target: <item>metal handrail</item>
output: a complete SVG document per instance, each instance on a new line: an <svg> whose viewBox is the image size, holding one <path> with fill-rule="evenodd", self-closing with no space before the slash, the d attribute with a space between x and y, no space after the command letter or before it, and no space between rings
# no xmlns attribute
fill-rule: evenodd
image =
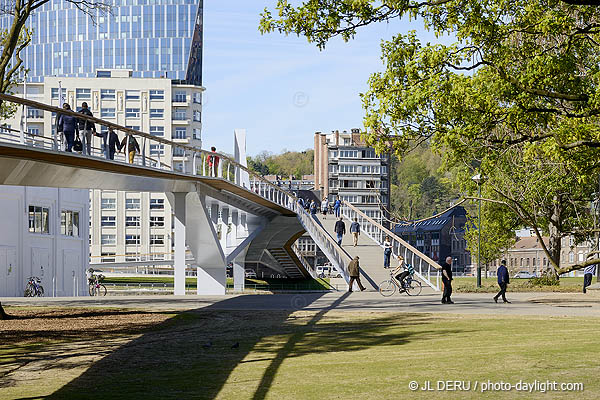
<svg viewBox="0 0 600 400"><path fill-rule="evenodd" d="M435 261L386 228L353 205L346 201L342 201L342 214L351 221L357 216L360 220L361 230L374 241L382 246L384 241L383 235L388 236L392 239L392 244L393 252L397 255L402 255L406 263L411 263L415 269L416 274L426 283L434 289L439 290L439 285L441 266ZM435 274L436 280L435 285L431 281L431 276L432 268ZM363 224L366 220L371 226L366 226L366 230ZM415 256L418 260L418 269L415 263ZM424 267L423 263L427 264Z"/></svg>

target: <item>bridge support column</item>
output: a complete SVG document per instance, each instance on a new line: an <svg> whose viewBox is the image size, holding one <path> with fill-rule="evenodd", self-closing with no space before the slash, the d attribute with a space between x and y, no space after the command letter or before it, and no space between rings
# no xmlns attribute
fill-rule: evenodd
<svg viewBox="0 0 600 400"><path fill-rule="evenodd" d="M233 270L234 292L243 292L245 288L245 270L243 260L238 257L234 260L233 265Z"/></svg>
<svg viewBox="0 0 600 400"><path fill-rule="evenodd" d="M173 193L174 201L172 202L174 215L174 237L175 241L174 246L174 295L185 295L186 262L185 258L186 242L186 197L187 193Z"/></svg>

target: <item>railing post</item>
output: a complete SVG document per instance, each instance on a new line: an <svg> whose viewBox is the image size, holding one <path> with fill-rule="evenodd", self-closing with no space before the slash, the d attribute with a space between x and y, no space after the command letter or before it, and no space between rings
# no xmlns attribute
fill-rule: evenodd
<svg viewBox="0 0 600 400"><path fill-rule="evenodd" d="M142 154L142 165L145 166L146 166L146 137L143 137L142 148L141 150Z"/></svg>
<svg viewBox="0 0 600 400"><path fill-rule="evenodd" d="M184 148L183 151L184 149L183 154L182 169L182 173L186 174L186 153Z"/></svg>
<svg viewBox="0 0 600 400"><path fill-rule="evenodd" d="M193 175L197 175L197 154L195 151L193 155L192 166L193 170L192 173Z"/></svg>
<svg viewBox="0 0 600 400"><path fill-rule="evenodd" d="M206 176L206 156L204 156L202 162L202 175L205 176ZM202 154L201 155L202 157Z"/></svg>

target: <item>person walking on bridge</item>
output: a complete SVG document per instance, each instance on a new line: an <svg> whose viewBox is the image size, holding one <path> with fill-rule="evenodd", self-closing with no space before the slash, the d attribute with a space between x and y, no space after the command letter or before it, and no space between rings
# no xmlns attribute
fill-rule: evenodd
<svg viewBox="0 0 600 400"><path fill-rule="evenodd" d="M328 211L329 203L327 197L324 197L321 203L321 211L324 217L325 220Z"/></svg>
<svg viewBox="0 0 600 400"><path fill-rule="evenodd" d="M208 156L208 158L209 176L213 177L217 177L219 164L220 159L216 152L216 147L212 145L211 150L212 154Z"/></svg>
<svg viewBox="0 0 600 400"><path fill-rule="evenodd" d="M350 277L349 284L348 292L353 292L353 285L355 281L356 281L361 291L367 290L362 284L360 280L360 271L359 256L355 256L353 260L349 262L348 268L348 272Z"/></svg>
<svg viewBox="0 0 600 400"><path fill-rule="evenodd" d="M334 209L335 217L340 217L341 209L341 201L339 195L335 201L333 208Z"/></svg>
<svg viewBox="0 0 600 400"><path fill-rule="evenodd" d="M360 233L360 225L358 222L357 218L355 216L354 220L350 226L350 232L352 233L353 239L353 244L355 248L357 245Z"/></svg>
<svg viewBox="0 0 600 400"><path fill-rule="evenodd" d="M94 123L85 119L79 118L79 130L82 134L83 144L83 155L91 155L91 151L92 139L93 135L96 135L96 129ZM78 111L82 114L86 116L93 117L93 113L89 110L87 102L82 102L82 108Z"/></svg>
<svg viewBox="0 0 600 400"><path fill-rule="evenodd" d="M79 135L78 124L78 119L73 116L60 114L57 119L57 132L62 132L65 138L66 146L64 151L71 152L75 141L75 134ZM63 103L63 110L71 111L71 106L67 103Z"/></svg>
<svg viewBox="0 0 600 400"><path fill-rule="evenodd" d="M121 143L121 149L126 149L128 152L129 163L132 164L134 163L134 159L136 152L136 150L138 154L140 152L140 148L138 143L133 134L129 133L128 133Z"/></svg>
<svg viewBox="0 0 600 400"><path fill-rule="evenodd" d="M384 268L390 268L390 261L392 253L392 247L391 238L388 236L384 242L383 246L384 248Z"/></svg>
<svg viewBox="0 0 600 400"><path fill-rule="evenodd" d="M500 287L500 291L495 295L493 299L497 303L499 297L502 297L504 303L511 303L506 298L505 294L507 289L507 285L509 284L509 274L508 270L506 266L506 260L502 260L500 265L497 270L497 276L498 284Z"/></svg>
<svg viewBox="0 0 600 400"><path fill-rule="evenodd" d="M344 224L343 220L341 216L338 221L336 221L334 228L334 230L337 235L337 241L339 246L343 245L342 244L343 235L346 233L345 222Z"/></svg>
<svg viewBox="0 0 600 400"><path fill-rule="evenodd" d="M103 139L105 143L105 152L107 160L114 160L114 156L117 150L120 152L122 148L121 143L118 136L115 131L111 128L109 128L105 138L103 135Z"/></svg>

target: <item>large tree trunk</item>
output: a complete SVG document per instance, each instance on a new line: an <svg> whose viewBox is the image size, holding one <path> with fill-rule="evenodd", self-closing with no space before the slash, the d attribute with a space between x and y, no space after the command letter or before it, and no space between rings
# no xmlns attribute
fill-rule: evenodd
<svg viewBox="0 0 600 400"><path fill-rule="evenodd" d="M10 318L11 317L7 314L5 312L0 301L0 320L5 320Z"/></svg>
<svg viewBox="0 0 600 400"><path fill-rule="evenodd" d="M553 262L549 263L552 267L551 271L557 280L559 278L557 272L560 267L561 243L560 226L561 222L562 206L560 196L554 196L554 207L552 216L550 220L549 229L549 251Z"/></svg>

